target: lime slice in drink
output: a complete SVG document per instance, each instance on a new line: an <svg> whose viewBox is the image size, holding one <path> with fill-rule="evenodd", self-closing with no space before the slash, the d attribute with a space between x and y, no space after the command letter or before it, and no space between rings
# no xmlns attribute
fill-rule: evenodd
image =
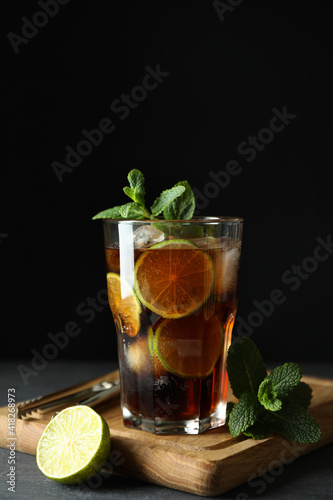
<svg viewBox="0 0 333 500"><path fill-rule="evenodd" d="M223 332L221 324L217 316L214 313L210 318L206 319L203 309L200 312L187 317L176 319L164 319L160 324L155 333L154 342L154 349L160 361L167 371L184 378L202 378L209 375L213 370L216 363L220 356L222 347L223 337Z"/></svg>
<svg viewBox="0 0 333 500"><path fill-rule="evenodd" d="M170 240L166 240L149 247L149 249L160 249L167 248L178 249L199 248L196 244L189 240L183 239L172 239Z"/></svg>
<svg viewBox="0 0 333 500"><path fill-rule="evenodd" d="M152 311L164 318L181 318L189 315L198 309L210 295L214 281L214 268L211 258L190 241L178 239L164 241L144 251L135 264L135 279L134 284L135 290L141 302Z"/></svg>
<svg viewBox="0 0 333 500"><path fill-rule="evenodd" d="M90 475L99 471L109 456L110 450L110 432L107 423L101 416L88 406L79 405L64 409L52 419L46 427L38 443L36 459L38 466L42 473L52 480L68 484L73 484L85 481Z"/></svg>
<svg viewBox="0 0 333 500"><path fill-rule="evenodd" d="M131 287L117 274L110 271L107 275L107 284L109 304L118 330L122 333L124 332L131 337L135 337L140 329L140 318L141 308L140 303Z"/></svg>
<svg viewBox="0 0 333 500"><path fill-rule="evenodd" d="M158 378L166 373L166 370L159 358L154 350L154 334L153 329L150 325L147 332L148 348L151 359L153 361L154 369L154 376Z"/></svg>

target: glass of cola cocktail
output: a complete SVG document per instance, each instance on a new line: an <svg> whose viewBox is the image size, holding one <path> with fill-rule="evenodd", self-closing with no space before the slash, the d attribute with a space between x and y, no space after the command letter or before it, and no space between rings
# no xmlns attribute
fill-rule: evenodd
<svg viewBox="0 0 333 500"><path fill-rule="evenodd" d="M125 426L160 434L180 433L195 434L223 425L225 421L227 388L226 355L230 343L237 305L238 278L243 220L238 218L226 217L195 218L183 221L151 220L103 219L109 304L114 319L117 335L123 421Z"/></svg>

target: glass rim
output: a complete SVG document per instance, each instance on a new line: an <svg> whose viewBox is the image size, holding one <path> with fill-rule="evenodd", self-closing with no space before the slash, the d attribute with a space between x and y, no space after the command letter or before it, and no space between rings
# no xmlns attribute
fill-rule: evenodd
<svg viewBox="0 0 333 500"><path fill-rule="evenodd" d="M167 220L163 218L147 219L129 219L107 218L102 218L103 222L109 222L129 224L133 223L142 224L140 225L147 224L157 223L160 224L180 224L178 223L187 224L195 223L216 224L220 223L239 224L243 224L243 218L230 216L195 216L190 219L173 219Z"/></svg>

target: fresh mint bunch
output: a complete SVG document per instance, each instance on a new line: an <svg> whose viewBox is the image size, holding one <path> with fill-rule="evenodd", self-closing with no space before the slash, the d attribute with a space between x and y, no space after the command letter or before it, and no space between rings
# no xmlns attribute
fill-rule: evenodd
<svg viewBox="0 0 333 500"><path fill-rule="evenodd" d="M237 338L230 347L227 356L227 369L231 388L236 398L238 398L238 403L229 402L227 406L227 421L231 435L235 437L242 433L254 439L262 439L273 433L279 434L296 442L305 444L314 443L320 440L321 432L319 426L307 410L310 404L312 396L312 391L309 385L301 381L302 375L302 367L295 363L286 363L277 367L268 375L267 370L259 351L253 341L248 338Z"/></svg>
<svg viewBox="0 0 333 500"><path fill-rule="evenodd" d="M149 211L145 205L145 180L141 171L137 169L132 169L127 176L130 185L123 188L124 192L132 201L120 206L116 206L96 214L93 219L107 218L128 219L154 219L163 213L164 218L169 220L192 219L195 208L195 199L191 187L187 181L181 181L171 188L163 191L155 200Z"/></svg>

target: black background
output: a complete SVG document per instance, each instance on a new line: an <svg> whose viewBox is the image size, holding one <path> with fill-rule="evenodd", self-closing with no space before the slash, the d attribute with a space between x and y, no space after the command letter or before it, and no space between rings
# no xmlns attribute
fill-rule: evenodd
<svg viewBox="0 0 333 500"><path fill-rule="evenodd" d="M1 216L0 231L1 320L2 358L32 360L34 349L41 353L50 341L47 334L61 332L69 321L77 322L81 331L58 354L58 358L116 359L116 335L108 306L96 302L98 310L84 316L76 309L106 288L102 223L90 219L96 212L127 201L122 191L128 171L135 167L145 172L148 206L162 190L185 178L208 199L199 215L232 215L245 218L241 267L238 315L246 321L255 308L253 301L268 300L273 289L280 289L286 300L255 328L252 336L267 361L332 361L332 255L316 267L294 290L281 277L313 254L320 236L325 242L332 232L331 189L332 85L331 14L328 1L230 1L234 6L224 12L210 1L177 1L111 2L92 2L71 0L25 43L19 43L16 54L7 34L11 32L22 36L23 16L31 21L41 8L36 1L11 1L3 16L2 39L4 50L2 81L5 113L2 122ZM63 173L61 183L51 165L55 161L65 164L66 146L75 148L84 137L81 130L94 130L103 118L112 119L115 129L70 172ZM124 120L110 109L112 102L142 83L147 67L169 73ZM237 150L240 144L269 125L274 108L297 116L252 159ZM210 186L210 172L219 173L230 160L237 160L242 169L224 189Z"/></svg>

